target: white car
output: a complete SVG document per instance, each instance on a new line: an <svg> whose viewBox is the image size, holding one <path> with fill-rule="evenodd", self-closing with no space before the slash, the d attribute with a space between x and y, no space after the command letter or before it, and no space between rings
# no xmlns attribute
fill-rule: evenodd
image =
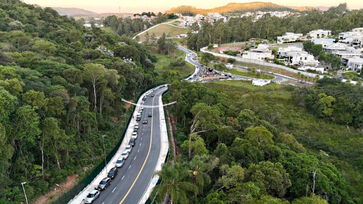
<svg viewBox="0 0 363 204"><path fill-rule="evenodd" d="M132 136L131 138L136 140L138 136L137 133L138 132L134 132L133 131Z"/></svg>
<svg viewBox="0 0 363 204"><path fill-rule="evenodd" d="M139 125L137 123L134 127L134 131L136 132L139 128Z"/></svg>
<svg viewBox="0 0 363 204"><path fill-rule="evenodd" d="M118 168L122 167L124 165L124 161L125 161L123 157L122 157L118 158L118 160L116 162L115 166Z"/></svg>
<svg viewBox="0 0 363 204"><path fill-rule="evenodd" d="M132 146L131 145L127 145L125 149L126 153L127 151L129 155L132 149Z"/></svg>
<svg viewBox="0 0 363 204"><path fill-rule="evenodd" d="M99 197L100 193L98 190L92 190L87 196L84 200L84 201L86 204L90 204Z"/></svg>
<svg viewBox="0 0 363 204"><path fill-rule="evenodd" d="M127 150L124 150L122 154L121 153L121 157L125 160L128 158L129 154Z"/></svg>

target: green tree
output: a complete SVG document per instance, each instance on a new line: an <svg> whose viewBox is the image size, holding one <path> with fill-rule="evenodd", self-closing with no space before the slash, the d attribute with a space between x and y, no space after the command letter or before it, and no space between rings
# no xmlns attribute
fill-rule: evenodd
<svg viewBox="0 0 363 204"><path fill-rule="evenodd" d="M34 52L41 53L46 56L48 56L54 54L57 49L55 45L55 44L52 43L48 41L42 39L38 39L40 40L35 41L32 47L32 49Z"/></svg>
<svg viewBox="0 0 363 204"><path fill-rule="evenodd" d="M97 112L97 86L100 81L104 78L105 72L105 68L103 65L97 64L86 64L84 68L83 75L83 79L88 82L90 82L92 86L93 93L94 99L93 97L94 108L94 112Z"/></svg>
<svg viewBox="0 0 363 204"><path fill-rule="evenodd" d="M228 189L232 188L237 186L237 184L243 182L245 177L245 171L241 166L237 165L231 166L233 167L228 167L228 165L223 165L221 168L222 174L223 174L221 178L220 176L219 182L223 188Z"/></svg>
<svg viewBox="0 0 363 204"><path fill-rule="evenodd" d="M328 117L332 116L334 109L333 105L336 100L334 97L326 95L325 93L321 93L318 95L318 99L319 98L317 102L318 104L320 115L320 116L324 117Z"/></svg>
<svg viewBox="0 0 363 204"><path fill-rule="evenodd" d="M244 129L248 128L248 127L256 125L258 121L258 119L253 111L248 109L243 109L245 110L241 110L237 118L241 127Z"/></svg>
<svg viewBox="0 0 363 204"><path fill-rule="evenodd" d="M156 194L156 198L160 203L164 198L168 195L172 203L191 203L193 197L198 195L198 187L192 183L188 181L189 173L187 168L178 163L173 164L167 164L163 165L162 170L158 174L162 182L154 188L152 195L153 198Z"/></svg>
<svg viewBox="0 0 363 204"><path fill-rule="evenodd" d="M291 182L289 178L289 175L284 168L280 163L276 163L261 161L263 162L258 163L257 165L253 164L248 168L248 180L256 182L260 182L264 184L266 191L272 195L279 196L277 197L282 197L286 194L287 190L291 185Z"/></svg>
<svg viewBox="0 0 363 204"><path fill-rule="evenodd" d="M293 204L327 204L329 203L325 200L321 198L320 197L313 194L312 196L308 197L304 197L296 199L291 203Z"/></svg>
<svg viewBox="0 0 363 204"><path fill-rule="evenodd" d="M197 155L203 155L208 153L208 151L205 145L203 138L198 135L199 134L193 133L189 135L189 139L184 141L182 145L181 144L181 148L184 153L188 153L188 157L191 158Z"/></svg>
<svg viewBox="0 0 363 204"><path fill-rule="evenodd" d="M245 131L245 138L251 142L254 145L258 147L261 147L266 145L273 144L273 135L263 126L256 126L258 127L248 128Z"/></svg>
<svg viewBox="0 0 363 204"><path fill-rule="evenodd" d="M34 90L30 90L23 94L22 98L25 103L31 105L35 110L40 109L46 106L47 102L47 100L46 100L43 92L36 91Z"/></svg>

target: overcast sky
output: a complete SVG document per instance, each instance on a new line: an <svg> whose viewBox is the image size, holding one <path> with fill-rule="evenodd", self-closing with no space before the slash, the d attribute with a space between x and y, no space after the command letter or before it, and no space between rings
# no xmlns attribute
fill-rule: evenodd
<svg viewBox="0 0 363 204"><path fill-rule="evenodd" d="M194 6L200 8L212 8L217 6L221 6L233 2L238 3L253 2L246 0L24 0L24 2L32 4L37 4L41 6L60 7L72 7L81 8L97 12L119 12L119 8L121 12L129 12L152 11L164 11L170 8L175 7L182 5L189 5ZM295 0L271 0L265 2L271 2L282 5L287 6L335 6L341 3L347 3L350 9L358 9L363 8L363 0Z"/></svg>

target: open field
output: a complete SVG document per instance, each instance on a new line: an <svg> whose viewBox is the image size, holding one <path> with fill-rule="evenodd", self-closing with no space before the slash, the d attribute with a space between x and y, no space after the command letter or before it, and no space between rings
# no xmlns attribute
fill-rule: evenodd
<svg viewBox="0 0 363 204"><path fill-rule="evenodd" d="M165 24L161 24L144 33L140 35L139 36L140 40L143 41L147 38L146 37L147 33L150 37L154 35L157 37L161 37L164 32L167 36L175 36L181 34L185 34L189 31L188 30L187 28L181 28Z"/></svg>
<svg viewBox="0 0 363 204"><path fill-rule="evenodd" d="M269 66L260 65L251 63L237 62L234 63L234 64L242 66L245 66L249 68L259 69L264 72L271 72L275 73L280 74L291 77L298 79L301 79L301 77L299 74L282 69L277 68ZM316 79L309 77L305 78L303 78L307 81L313 81Z"/></svg>
<svg viewBox="0 0 363 204"><path fill-rule="evenodd" d="M175 73L176 72L178 72L180 76L178 77L181 78L185 78L190 75L194 72L194 66L188 63L183 64L185 65L172 66L171 63L175 62L176 60L181 59L184 61L185 55L185 53L179 50L175 50L174 54L168 55L155 54L158 60L154 65L155 65L155 69L161 76L165 72L171 71Z"/></svg>

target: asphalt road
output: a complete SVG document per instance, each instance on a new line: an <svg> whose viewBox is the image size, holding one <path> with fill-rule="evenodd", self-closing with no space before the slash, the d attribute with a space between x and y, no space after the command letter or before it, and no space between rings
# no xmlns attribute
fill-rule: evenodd
<svg viewBox="0 0 363 204"><path fill-rule="evenodd" d="M100 204L114 204L118 203L129 204L135 204L139 202L153 176L156 165L160 152L160 117L158 108L144 108L141 120L139 123L138 137L134 146L130 154L123 167L119 168L117 177L113 179L107 189L101 192L100 197L93 203ZM167 90L167 88L161 88L156 90L149 95L143 105L150 105L157 106L159 103L159 96ZM145 120L149 121L146 125L141 123ZM152 113L152 118L148 117L148 113ZM149 96L152 94L156 95L153 97Z"/></svg>

